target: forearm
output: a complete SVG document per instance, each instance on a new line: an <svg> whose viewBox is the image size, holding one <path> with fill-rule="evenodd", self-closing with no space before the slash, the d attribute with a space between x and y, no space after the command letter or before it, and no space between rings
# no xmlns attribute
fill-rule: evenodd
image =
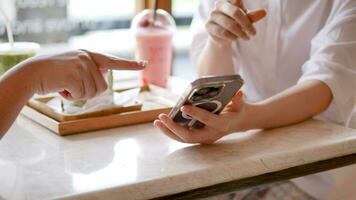
<svg viewBox="0 0 356 200"><path fill-rule="evenodd" d="M21 63L13 69L3 75L0 79L0 139L4 135L13 122L24 105L33 94L34 92L33 88L33 84L29 79L32 77L29 73L30 70L23 66L27 63Z"/></svg>
<svg viewBox="0 0 356 200"><path fill-rule="evenodd" d="M330 88L323 82L317 80L313 81L307 81L294 86L276 95L261 102L247 106L249 110L249 124L247 129L265 129L279 127L300 122L319 114L326 110L332 100L332 94Z"/></svg>
<svg viewBox="0 0 356 200"><path fill-rule="evenodd" d="M197 64L197 72L199 76L216 75L222 75L233 74L234 70L232 58L232 53L231 45L220 45L213 41L209 38L203 50L198 59Z"/></svg>

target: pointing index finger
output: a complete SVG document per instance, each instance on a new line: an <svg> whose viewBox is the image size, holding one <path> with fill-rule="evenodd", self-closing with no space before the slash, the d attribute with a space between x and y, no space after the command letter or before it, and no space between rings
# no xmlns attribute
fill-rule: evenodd
<svg viewBox="0 0 356 200"><path fill-rule="evenodd" d="M145 61L137 61L119 58L111 55L100 53L90 51L86 50L81 50L86 52L92 59L99 68L104 69L123 70L141 70L145 68L149 62Z"/></svg>

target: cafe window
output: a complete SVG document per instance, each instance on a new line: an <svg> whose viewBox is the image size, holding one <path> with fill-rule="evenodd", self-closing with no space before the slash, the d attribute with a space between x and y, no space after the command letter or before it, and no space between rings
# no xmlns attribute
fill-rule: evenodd
<svg viewBox="0 0 356 200"><path fill-rule="evenodd" d="M106 30L124 28L128 28L135 11L135 1L119 0L38 0L5 0L0 5L10 18L13 24L15 38L42 43L51 43L66 42L70 36L84 34L89 31L98 30ZM5 40L6 33L3 21L1 19L0 36Z"/></svg>
<svg viewBox="0 0 356 200"><path fill-rule="evenodd" d="M150 0L0 0L0 7L11 19L15 40L37 42L42 44L41 51L45 53L53 53L65 50L82 48L95 50L110 53L119 56L129 58L133 57L133 49L134 42L129 31L131 21L135 14L146 8L153 8L154 1ZM193 14L200 0L159 0L159 7L171 13L175 19L178 28L174 38L175 52L175 57L173 65L173 75L179 75L193 74L188 52L191 34L189 32L189 26L192 20ZM7 41L6 28L4 20L0 17L0 42ZM193 79L193 75L189 77Z"/></svg>
<svg viewBox="0 0 356 200"><path fill-rule="evenodd" d="M68 18L72 23L76 24L73 34L82 34L88 31L99 30L105 30L125 28L129 28L131 20L134 15L135 7L135 1L119 0L89 0L91 1L83 0L69 0L68 9Z"/></svg>
<svg viewBox="0 0 356 200"><path fill-rule="evenodd" d="M13 24L15 37L20 40L24 40L33 41L41 43L53 43L66 42L72 36L85 34L90 31L120 29L128 29L135 13L144 8L152 7L154 1L144 0L87 0L2 0L0 4L3 9L9 16ZM178 26L187 26L191 23L192 16L198 2L198 0L160 0L160 7L171 12L175 18ZM6 33L4 21L0 19L0 36L2 40L6 39Z"/></svg>

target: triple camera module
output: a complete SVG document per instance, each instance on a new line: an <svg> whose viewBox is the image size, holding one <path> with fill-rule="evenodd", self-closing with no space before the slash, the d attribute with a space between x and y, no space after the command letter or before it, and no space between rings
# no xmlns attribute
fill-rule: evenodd
<svg viewBox="0 0 356 200"><path fill-rule="evenodd" d="M216 86L211 86L198 89L194 92L190 99L190 100L194 102L198 102L202 100L207 100L215 98L222 92L223 86L224 85L220 85Z"/></svg>

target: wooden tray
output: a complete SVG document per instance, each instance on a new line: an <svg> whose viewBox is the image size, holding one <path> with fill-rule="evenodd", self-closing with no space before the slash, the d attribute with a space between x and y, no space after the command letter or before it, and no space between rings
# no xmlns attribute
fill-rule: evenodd
<svg viewBox="0 0 356 200"><path fill-rule="evenodd" d="M46 97L44 98L39 98L31 99L27 104L27 106L32 108L60 122L77 120L81 119L85 119L87 118L104 116L108 115L121 113L126 112L141 110L142 106L142 104L136 104L124 107L120 106L96 111L79 114L65 114L61 112L59 112L53 108L47 105L48 102L54 98L55 97Z"/></svg>
<svg viewBox="0 0 356 200"><path fill-rule="evenodd" d="M33 99L25 106L21 112L23 115L51 130L59 135L66 135L89 131L118 127L128 125L150 122L157 118L160 113L168 113L178 98L177 96L164 89L154 86L150 86L150 95L164 98L167 102L166 103L156 102L155 103L163 105L159 108L153 108L145 109L145 101L143 105L139 104L126 107L119 107L111 109L102 110L94 112L77 115L64 115L55 111L45 103L55 97L39 98ZM166 104L170 101L170 105Z"/></svg>

